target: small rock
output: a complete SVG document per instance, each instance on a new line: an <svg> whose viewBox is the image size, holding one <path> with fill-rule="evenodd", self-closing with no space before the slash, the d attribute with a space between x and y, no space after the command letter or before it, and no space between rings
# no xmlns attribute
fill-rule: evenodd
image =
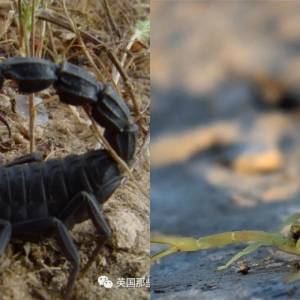
<svg viewBox="0 0 300 300"><path fill-rule="evenodd" d="M250 268L246 262L242 262L242 264L241 262L239 266L239 270L238 272L244 275L247 275L250 269Z"/></svg>
<svg viewBox="0 0 300 300"><path fill-rule="evenodd" d="M134 247L136 243L138 233L142 230L143 226L138 218L132 213L128 211L119 211L115 212L110 221L114 234L113 239L113 243L120 249L128 250Z"/></svg>

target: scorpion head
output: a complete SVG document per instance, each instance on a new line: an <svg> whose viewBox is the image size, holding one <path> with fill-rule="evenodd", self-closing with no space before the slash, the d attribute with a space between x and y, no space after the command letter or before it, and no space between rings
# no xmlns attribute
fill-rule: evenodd
<svg viewBox="0 0 300 300"><path fill-rule="evenodd" d="M105 150L95 150L89 152L85 154L84 160L84 164L86 171L87 177L94 194L98 200L102 203L106 201L120 184L121 179L120 172L118 167L110 156L105 155Z"/></svg>

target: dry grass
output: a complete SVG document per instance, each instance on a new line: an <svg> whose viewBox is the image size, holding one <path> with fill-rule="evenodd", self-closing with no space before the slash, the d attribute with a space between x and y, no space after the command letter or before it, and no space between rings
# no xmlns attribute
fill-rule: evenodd
<svg viewBox="0 0 300 300"><path fill-rule="evenodd" d="M128 104L141 127L137 158L131 173L135 180L127 178L119 189L105 205L104 209L113 230L113 237L84 278L77 280L73 299L148 299L148 290L143 288L131 289L117 289L106 290L98 286L97 277L104 274L115 280L120 277L142 277L148 275L148 238L149 208L148 197L142 194L135 185L135 181L140 183L147 195L149 190L149 174L148 135L150 92L149 37L141 38L137 33L138 22L148 20L149 16L149 1L138 0L134 1L90 1L84 0L66 1L68 17L61 1L35 1L35 22L33 39L30 39L33 27L24 26L25 33L20 32L19 20L16 8L17 1L0 2L0 59L33 52L37 55L58 62L66 59L89 70L96 75L100 81L112 83ZM37 244L12 242L0 260L0 299L59 299L61 292L65 285L69 266L54 242L50 240ZM67 106L59 102L54 90L51 88L40 93L49 118L47 125L34 125L35 149L42 153L45 158L63 157L70 153L81 153L99 146L99 142L83 109L72 110ZM0 109L5 115L12 129L12 140L8 139L4 126L0 125L0 162L4 163L29 151L30 139L28 120L14 112L14 101L17 91L13 83L7 81L0 95ZM75 227L71 233L80 251L81 258L84 265L95 244L96 233L91 223L87 221ZM29 44L24 43L24 34L29 40ZM28 53L28 45L32 46Z"/></svg>

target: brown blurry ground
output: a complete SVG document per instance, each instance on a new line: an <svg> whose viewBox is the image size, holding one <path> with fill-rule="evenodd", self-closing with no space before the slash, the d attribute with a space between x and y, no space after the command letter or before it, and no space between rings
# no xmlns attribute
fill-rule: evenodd
<svg viewBox="0 0 300 300"><path fill-rule="evenodd" d="M105 289L97 284L98 275L106 275L116 283L117 278L143 277L148 275L149 200L144 194L149 194L149 160L147 135L149 118L149 51L149 38L133 38L139 21L146 21L149 17L149 3L143 0L129 1L89 1L80 0L66 2L71 17L81 30L100 41L99 42L83 38L86 48L99 71L98 77L99 81L111 82L116 74L116 66L103 49L103 45L121 61L122 68L127 77L139 106L144 129L140 135L136 158L132 172L135 179L143 188L143 194L136 186L133 180L127 176L122 185L105 205L104 210L112 229L112 237L87 274L76 282L72 299L148 299L149 292L147 288L126 289L120 288ZM9 245L0 260L0 299L59 299L66 283L69 265L53 240L47 240L37 244L14 242ZM74 114L68 106L61 103L52 88L40 93L49 120L45 125L35 125L36 150L46 158L62 158L70 153L79 154L101 146L91 128L89 121L81 107ZM58 25L62 19L66 17L61 1L44 1L47 5L47 11L58 13L63 16L54 20L57 25L48 22L43 39L41 29L43 25L39 20L36 24L36 49L42 49L43 56L57 62L64 58L96 74L76 35ZM14 101L17 91L12 82L7 81L0 95L0 109L11 126L12 132L12 140L8 139L5 127L0 124L1 138L0 160L2 165L29 151L28 120L14 112ZM0 6L0 55L2 59L20 54L17 26L17 15L13 7L14 1L1 1ZM82 266L86 262L96 244L97 233L89 220L73 228L72 235L80 252ZM118 91L124 98L134 113L132 94L121 75L117 85Z"/></svg>
<svg viewBox="0 0 300 300"><path fill-rule="evenodd" d="M300 134L300 92L300 23L300 3L296 1L152 1L151 70L153 100L151 126L152 139L151 144L151 231L163 233L190 236L201 236L226 231L247 229L276 230L283 218L300 209ZM287 285L281 279L288 273L296 270L294 263L298 258L263 249L244 259L250 267L250 272L245 276L238 272L238 263L224 272L216 272L216 266L223 265L240 247L231 247L215 251L179 254L163 259L151 269L151 290L153 299L300 299L298 283Z"/></svg>

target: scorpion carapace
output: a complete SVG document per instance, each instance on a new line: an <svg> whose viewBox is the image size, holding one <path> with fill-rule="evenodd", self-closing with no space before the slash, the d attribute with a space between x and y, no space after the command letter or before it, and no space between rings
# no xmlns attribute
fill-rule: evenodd
<svg viewBox="0 0 300 300"><path fill-rule="evenodd" d="M111 233L109 225L102 212L101 206L110 196L120 184L122 175L118 165L106 150L93 150L81 155L70 155L62 159L51 160L44 162L36 155L29 155L18 159L6 166L0 168L0 255L1 255L12 236L26 240L36 240L48 236L54 236L57 240L67 258L71 262L72 268L68 281L65 297L69 297L79 270L80 261L77 249L68 231L75 224L90 218L98 231L100 236L98 244L85 268L86 271L97 255L103 244L109 237ZM18 83L19 91L23 93L39 92L53 84L59 96L61 101L73 105L89 105L91 109L91 115L97 123L105 128L105 137L120 157L130 164L134 155L138 129L131 116L128 107L109 85L98 83L94 77L83 69L65 61L60 67L49 61L37 58L15 57L6 60L0 64L0 83L2 87L4 79L12 79Z"/></svg>

